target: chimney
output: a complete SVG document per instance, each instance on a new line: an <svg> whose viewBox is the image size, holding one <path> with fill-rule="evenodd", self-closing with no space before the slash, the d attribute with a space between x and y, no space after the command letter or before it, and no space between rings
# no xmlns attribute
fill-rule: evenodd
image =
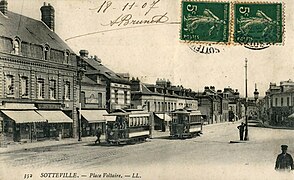
<svg viewBox="0 0 294 180"><path fill-rule="evenodd" d="M215 87L214 86L210 86L210 89L213 91L215 91Z"/></svg>
<svg viewBox="0 0 294 180"><path fill-rule="evenodd" d="M44 4L40 9L41 11L41 19L53 32L54 30L54 22L55 24L54 18L54 14L55 10L54 10L53 6L51 6L48 2L48 6L45 1Z"/></svg>
<svg viewBox="0 0 294 180"><path fill-rule="evenodd" d="M88 57L89 52L86 50L80 50L79 53L81 57Z"/></svg>
<svg viewBox="0 0 294 180"><path fill-rule="evenodd" d="M7 15L7 6L8 4L6 0L1 0L0 5L0 11L1 11L3 15Z"/></svg>

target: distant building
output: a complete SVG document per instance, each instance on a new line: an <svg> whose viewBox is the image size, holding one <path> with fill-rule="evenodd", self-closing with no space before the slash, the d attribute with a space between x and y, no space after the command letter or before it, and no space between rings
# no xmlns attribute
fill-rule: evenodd
<svg viewBox="0 0 294 180"><path fill-rule="evenodd" d="M1 70L0 79L0 132L5 134L7 140L22 141L30 141L49 138L64 137L71 137L76 135L77 123L77 118L76 103L77 95L76 91L77 83L75 80L77 75L77 56L70 48L54 31L55 27L54 10L53 6L45 3L41 8L41 15L42 21L36 20L7 10L7 0L1 0L0 5L0 72Z"/></svg>
<svg viewBox="0 0 294 180"><path fill-rule="evenodd" d="M163 129L168 125L171 120L169 113L177 109L189 108L197 110L198 108L198 101L194 98L195 94L191 89L187 89L180 86L173 86L169 80L162 79L158 79L155 84L149 84L143 83L138 79L133 78L131 81L131 95L132 103L131 107L136 108L143 109L149 112L155 112L155 129L158 130ZM165 126L162 125L165 124Z"/></svg>
<svg viewBox="0 0 294 180"><path fill-rule="evenodd" d="M293 120L294 116L294 83L291 79L287 81L281 81L279 86L278 86L274 83L270 83L269 89L266 92L266 96L264 97L261 109L262 109L262 117L266 119L264 120L269 120L269 124L274 125L294 126Z"/></svg>

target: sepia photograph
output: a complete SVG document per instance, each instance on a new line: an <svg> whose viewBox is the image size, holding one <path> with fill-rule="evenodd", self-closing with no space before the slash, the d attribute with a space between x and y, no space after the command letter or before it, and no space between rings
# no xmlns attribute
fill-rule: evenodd
<svg viewBox="0 0 294 180"><path fill-rule="evenodd" d="M294 3L290 0L71 0L0 0L0 180L30 180L51 179L66 180L73 179L114 180L118 179L131 180L193 180L197 179L210 180L257 180L294 179L294 58L293 54L294 42Z"/></svg>

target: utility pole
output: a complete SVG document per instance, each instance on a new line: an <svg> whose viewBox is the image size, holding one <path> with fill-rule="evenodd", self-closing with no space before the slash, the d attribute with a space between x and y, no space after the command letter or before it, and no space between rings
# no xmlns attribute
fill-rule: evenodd
<svg viewBox="0 0 294 180"><path fill-rule="evenodd" d="M246 57L245 60L245 135L244 140L247 141L249 140L248 131L248 114L247 116L248 112L247 114L248 99L247 83L247 63L248 61Z"/></svg>

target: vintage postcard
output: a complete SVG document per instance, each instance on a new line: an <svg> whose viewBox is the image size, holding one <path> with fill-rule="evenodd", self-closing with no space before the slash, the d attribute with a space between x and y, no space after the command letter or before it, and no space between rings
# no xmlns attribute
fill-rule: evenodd
<svg viewBox="0 0 294 180"><path fill-rule="evenodd" d="M219 180L294 179L294 61L293 57L294 37L294 4L292 0L29 0L0 0L0 180L29 180L50 179L137 180L196 179Z"/></svg>

